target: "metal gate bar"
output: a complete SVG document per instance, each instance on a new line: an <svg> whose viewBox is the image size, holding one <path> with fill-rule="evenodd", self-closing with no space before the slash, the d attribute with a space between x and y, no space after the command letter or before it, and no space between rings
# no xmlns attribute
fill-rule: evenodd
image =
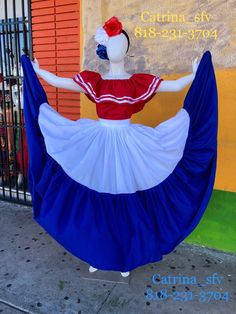
<svg viewBox="0 0 236 314"><path fill-rule="evenodd" d="M22 71L20 63L20 56L25 53L32 59L32 36L31 13L31 5L30 0L5 0L0 2L0 71L1 75L0 86L0 108L1 112L0 127L0 199L31 206L32 200L28 188L27 172L28 168L28 154L24 118L22 95Z"/></svg>

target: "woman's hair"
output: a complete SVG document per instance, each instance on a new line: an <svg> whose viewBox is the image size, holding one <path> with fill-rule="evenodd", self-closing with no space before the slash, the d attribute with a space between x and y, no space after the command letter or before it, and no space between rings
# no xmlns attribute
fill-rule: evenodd
<svg viewBox="0 0 236 314"><path fill-rule="evenodd" d="M109 60L107 53L106 46L99 44L98 45L96 51L96 53L99 57L100 58L104 60ZM130 44L130 40L128 35L125 30L120 31L126 36L128 42L128 46L126 52L127 53L129 49Z"/></svg>

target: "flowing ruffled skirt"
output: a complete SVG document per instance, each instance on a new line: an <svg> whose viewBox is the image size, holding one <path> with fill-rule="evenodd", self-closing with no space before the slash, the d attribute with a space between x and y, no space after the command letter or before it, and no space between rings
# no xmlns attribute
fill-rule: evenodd
<svg viewBox="0 0 236 314"><path fill-rule="evenodd" d="M34 219L57 241L66 249L79 258L99 269L125 272L145 264L161 260L163 255L169 253L192 232L200 220L207 206L211 196L215 179L217 152L218 106L216 81L210 52L206 51L203 55L194 80L186 96L183 106L176 115L154 127L131 123L130 119L121 120L89 119L83 118L73 121L64 117L51 107L27 55L21 56L24 78L23 83L24 109L27 139L30 157L28 172L29 186L32 197Z"/></svg>

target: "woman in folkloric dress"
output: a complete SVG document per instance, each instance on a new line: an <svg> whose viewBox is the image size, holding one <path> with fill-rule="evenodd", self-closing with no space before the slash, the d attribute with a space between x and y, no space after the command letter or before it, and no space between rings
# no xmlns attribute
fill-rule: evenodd
<svg viewBox="0 0 236 314"><path fill-rule="evenodd" d="M210 51L205 51L198 65L196 58L193 64L193 73L173 81L168 81L156 75L144 73L127 73L124 68L124 59L129 47L129 38L117 17L113 17L96 30L95 40L99 43L97 53L100 58L109 60L110 71L103 75L94 71L85 70L77 74L72 78L62 78L40 68L36 59L33 63L25 54L21 58L24 75L23 85L25 122L30 156L28 173L30 190L32 197L34 219L56 240L71 253L91 265L89 269L93 272L97 269L119 271L123 276L127 276L131 270L145 264L161 260L163 255L169 253L192 232L200 220L210 199L213 188L216 170L218 111L216 82ZM54 86L84 93L96 106L98 120L83 118L73 121L64 117L51 107L35 72L50 84ZM178 91L192 82L181 109L172 117L154 127L131 123L131 116L144 108L145 104L159 92L170 91Z"/></svg>

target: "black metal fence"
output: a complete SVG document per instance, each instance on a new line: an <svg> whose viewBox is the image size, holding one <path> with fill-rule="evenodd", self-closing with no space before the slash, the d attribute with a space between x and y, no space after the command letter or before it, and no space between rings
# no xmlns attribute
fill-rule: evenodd
<svg viewBox="0 0 236 314"><path fill-rule="evenodd" d="M25 53L32 58L31 12L30 0L0 0L0 199L20 203L27 205L31 205L32 201L28 188L27 172L28 168L28 152L24 119L24 114L22 88L22 70L20 62L21 55Z"/></svg>

